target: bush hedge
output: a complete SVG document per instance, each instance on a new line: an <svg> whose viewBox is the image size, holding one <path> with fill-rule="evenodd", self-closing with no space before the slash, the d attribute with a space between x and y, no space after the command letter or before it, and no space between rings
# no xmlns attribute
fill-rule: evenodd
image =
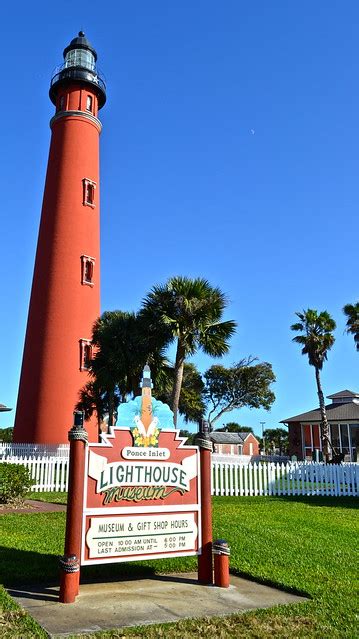
<svg viewBox="0 0 359 639"><path fill-rule="evenodd" d="M0 503L7 503L13 501L23 500L26 494L31 488L34 483L29 473L28 469L20 464L5 463L0 463Z"/></svg>

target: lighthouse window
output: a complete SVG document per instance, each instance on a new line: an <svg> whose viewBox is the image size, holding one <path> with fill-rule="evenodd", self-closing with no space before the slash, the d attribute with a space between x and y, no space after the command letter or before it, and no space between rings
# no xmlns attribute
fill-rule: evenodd
<svg viewBox="0 0 359 639"><path fill-rule="evenodd" d="M92 105L93 101L92 96L88 95L86 99L86 110L92 112Z"/></svg>
<svg viewBox="0 0 359 639"><path fill-rule="evenodd" d="M85 206L89 206L93 207L95 206L94 201L95 197L95 193L96 183L86 178L83 181L83 203Z"/></svg>
<svg viewBox="0 0 359 639"><path fill-rule="evenodd" d="M94 285L93 278L94 274L95 258L84 255L81 256L82 266L82 284L92 286Z"/></svg>
<svg viewBox="0 0 359 639"><path fill-rule="evenodd" d="M82 49L72 49L66 54L65 61L65 67L72 67L74 66L86 68L91 70L95 70L95 60L94 56L90 51Z"/></svg>
<svg viewBox="0 0 359 639"><path fill-rule="evenodd" d="M89 340L81 339L80 342L80 370L84 371L89 369L91 364L92 356L92 350L91 341Z"/></svg>
<svg viewBox="0 0 359 639"><path fill-rule="evenodd" d="M93 275L93 268L94 266L92 261L88 260L87 260L85 264L85 278L84 278L87 283L92 283Z"/></svg>

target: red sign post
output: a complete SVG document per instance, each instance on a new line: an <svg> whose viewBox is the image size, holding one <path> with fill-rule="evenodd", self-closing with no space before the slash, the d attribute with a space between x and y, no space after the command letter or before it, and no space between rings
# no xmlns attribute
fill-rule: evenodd
<svg viewBox="0 0 359 639"><path fill-rule="evenodd" d="M169 407L151 396L150 370L146 365L142 382L142 396L119 406L118 426L111 428L109 434L102 437L103 441L86 445L80 433L70 445L71 469L66 533L65 554L61 561L62 574L60 594L60 602L72 603L78 593L79 565L120 562L178 556L199 555L199 581L212 584L212 529L210 499L210 456L208 440L205 433L200 437L201 456L197 446L185 446L185 440L173 426L173 416ZM201 464L203 460L204 466L201 486ZM70 438L75 434L72 428Z"/></svg>

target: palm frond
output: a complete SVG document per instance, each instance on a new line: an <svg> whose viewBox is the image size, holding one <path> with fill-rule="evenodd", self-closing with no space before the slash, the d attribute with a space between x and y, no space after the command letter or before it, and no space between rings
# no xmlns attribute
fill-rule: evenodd
<svg viewBox="0 0 359 639"><path fill-rule="evenodd" d="M302 354L308 355L309 364L320 370L323 364L327 357L328 352L332 347L335 341L334 335L332 334L336 327L336 323L327 311L323 311L320 313L314 309L308 309L296 314L301 321L296 323L291 326L291 330L302 333L302 335L295 336L292 341L302 345Z"/></svg>

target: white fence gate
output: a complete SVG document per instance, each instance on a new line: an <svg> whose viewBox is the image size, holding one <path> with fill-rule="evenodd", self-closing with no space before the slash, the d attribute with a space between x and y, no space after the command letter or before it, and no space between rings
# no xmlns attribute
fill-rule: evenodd
<svg viewBox="0 0 359 639"><path fill-rule="evenodd" d="M359 496L359 465L354 463L343 464L339 465L319 463L266 463L243 464L212 461L212 494L219 496L261 496L282 495Z"/></svg>

